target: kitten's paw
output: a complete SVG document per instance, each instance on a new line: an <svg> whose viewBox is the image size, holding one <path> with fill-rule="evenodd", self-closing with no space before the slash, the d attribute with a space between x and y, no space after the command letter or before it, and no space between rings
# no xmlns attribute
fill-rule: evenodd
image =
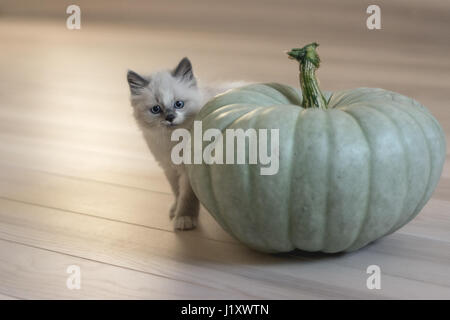
<svg viewBox="0 0 450 320"><path fill-rule="evenodd" d="M177 205L177 202L174 202L171 207L170 209L169 216L171 220L175 217L175 213Z"/></svg>
<svg viewBox="0 0 450 320"><path fill-rule="evenodd" d="M197 218L192 216L176 216L175 219L174 226L176 230L188 230L193 229L196 227L197 223Z"/></svg>

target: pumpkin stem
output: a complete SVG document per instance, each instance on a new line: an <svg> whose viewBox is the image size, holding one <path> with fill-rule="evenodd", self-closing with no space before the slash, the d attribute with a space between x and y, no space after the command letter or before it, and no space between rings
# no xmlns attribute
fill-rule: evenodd
<svg viewBox="0 0 450 320"><path fill-rule="evenodd" d="M316 42L309 44L302 48L295 48L288 52L287 53L289 58L297 60L299 63L299 72L300 70L299 78L303 96L302 107L305 108L311 108L313 107L327 109L327 102L319 87L317 79L315 75L315 70L320 66L320 59L316 51L318 45Z"/></svg>

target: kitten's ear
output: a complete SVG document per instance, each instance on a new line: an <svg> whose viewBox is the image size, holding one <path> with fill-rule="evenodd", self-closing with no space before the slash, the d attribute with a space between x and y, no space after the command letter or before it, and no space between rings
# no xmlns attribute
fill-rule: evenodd
<svg viewBox="0 0 450 320"><path fill-rule="evenodd" d="M131 93L136 95L140 94L140 91L149 84L149 81L145 79L135 72L130 70L127 73L127 79L130 89Z"/></svg>
<svg viewBox="0 0 450 320"><path fill-rule="evenodd" d="M192 81L195 86L195 80L193 72L192 65L190 61L187 57L184 57L179 63L176 68L172 71L172 75L186 81Z"/></svg>

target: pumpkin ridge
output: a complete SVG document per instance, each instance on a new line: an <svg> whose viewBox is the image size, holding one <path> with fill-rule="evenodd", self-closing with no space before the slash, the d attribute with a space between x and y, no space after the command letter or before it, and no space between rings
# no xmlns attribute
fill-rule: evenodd
<svg viewBox="0 0 450 320"><path fill-rule="evenodd" d="M231 123L232 123L239 118L244 115L252 112L256 110L263 109L262 107L259 107L255 105L249 104L241 104L235 103L237 104L233 104L225 105L221 107L216 109L210 113L208 113L202 117L202 122L207 119L211 117L211 121L217 121L216 113L220 115L225 111L219 109L230 107L228 108L232 109L234 107L242 107L246 108L246 110L242 110L242 112L236 112L234 113L239 114L236 118L235 117ZM228 123L225 127L226 127L230 126L229 125ZM220 131L223 133L223 130ZM233 110L231 111L235 111L237 110Z"/></svg>
<svg viewBox="0 0 450 320"><path fill-rule="evenodd" d="M268 108L264 107L258 107L246 113L240 115L232 121L228 123L227 124L222 130L220 130L223 134L225 130L235 125L235 123L241 119L243 117L248 117L254 120L256 119L257 120L260 113L263 113ZM265 238L259 235L258 237L260 243L264 243L265 247L270 247L269 243L267 242ZM216 194L215 196L214 194L214 200L217 204L218 203ZM249 216L249 219L254 223L255 223L251 216ZM233 235L238 239L242 238L237 236L233 233ZM274 106L268 106L269 108ZM220 208L219 211L223 211ZM227 226L230 230L232 229L228 227L228 224ZM223 220L221 221L225 220L227 219L221 219ZM207 171L211 171L213 170L209 170Z"/></svg>
<svg viewBox="0 0 450 320"><path fill-rule="evenodd" d="M327 239L329 235L329 209L330 185L331 177L330 179L332 163L330 154L332 153L331 141L333 141L333 134L331 134L332 129L331 126L332 121L330 120L330 116L329 112L325 112L326 117L325 124L327 135L327 146L328 144L327 153L326 170L327 182L325 210L325 219L324 217L325 224L323 236L322 241L322 245L321 247L323 251L327 246Z"/></svg>
<svg viewBox="0 0 450 320"><path fill-rule="evenodd" d="M222 213L221 215L222 209L218 201L217 202L218 197L217 197L212 177L212 170L207 170L210 183L211 192L210 193L212 197L213 201L216 205L217 211L218 209L219 215L215 214L214 217L217 217L218 221L223 225L226 230L236 238L237 238L234 234L233 229L229 227L225 219L221 218L223 217Z"/></svg>
<svg viewBox="0 0 450 320"><path fill-rule="evenodd" d="M367 104L365 106L374 110L381 114L390 121L395 129L398 138L402 147L405 167L405 178L407 182L409 177L411 164L407 155L406 147L406 142L402 132L397 123L390 115L390 113L385 114L385 113L377 109L378 105L372 104ZM395 228L402 219L401 218L403 215L403 211L405 208L405 202L410 189L409 183L405 183L407 188L403 201L402 205L402 209L396 221L386 234L389 234L391 230L395 229ZM405 113L402 109L401 112Z"/></svg>
<svg viewBox="0 0 450 320"><path fill-rule="evenodd" d="M386 116L386 114L375 108L373 106L374 103L381 102L378 100L373 100L375 101L366 102L362 103L362 102L358 104L360 107L369 109L370 110L381 116L381 118L387 119L390 124L391 122L392 127L397 131L396 129L397 129L391 118ZM404 207L405 207L404 198L399 211L400 216L402 211ZM401 140L397 141L404 151L404 147ZM372 239L371 241L367 242L366 242L362 245L364 246L373 241ZM386 235L388 233L383 233L383 234L377 237L378 238ZM396 225L394 223L389 230ZM405 195L407 195L406 192Z"/></svg>
<svg viewBox="0 0 450 320"><path fill-rule="evenodd" d="M426 107L421 104L417 101L411 98L407 97L406 98L410 99L411 102L414 102L419 105L417 106L420 108L416 109L421 112L432 122L433 122L434 127L440 132L441 136L443 139L441 140L443 148L446 149L446 139L445 134L442 129L442 128L437 120ZM399 105L401 105L400 102Z"/></svg>
<svg viewBox="0 0 450 320"><path fill-rule="evenodd" d="M371 102L378 101L384 102L383 101L386 97L382 94L385 94L391 91L379 88L357 87L357 88L335 91L333 95L334 98L332 102L330 99L330 103L335 107L332 108L337 108L341 105L345 107L353 106L353 105L361 103L360 98L364 96L365 98L369 94L371 94L369 101ZM378 95L374 96L375 92ZM356 94L358 96L353 96Z"/></svg>
<svg viewBox="0 0 450 320"><path fill-rule="evenodd" d="M417 103L418 107L417 111L421 112L424 115L431 121L436 129L440 134L442 138L440 141L442 144L443 149L446 150L446 137L444 132L442 128L437 120L426 107L421 104L417 101L411 98L407 97L411 102ZM403 107L403 105L399 103L398 104Z"/></svg>
<svg viewBox="0 0 450 320"><path fill-rule="evenodd" d="M227 108L231 109L234 107L238 107L240 106L250 108L258 107L258 105L251 103L233 103L229 104L225 104L218 107L211 111L210 110L206 110L207 106L208 105L206 105L200 110L204 112L200 113L196 117L196 119L201 118L205 118L215 113L219 113L223 112L223 108Z"/></svg>
<svg viewBox="0 0 450 320"><path fill-rule="evenodd" d="M250 90L250 86L244 87L244 89L242 90L256 92L263 94L268 97L269 97L273 100L277 100L275 101L280 103L278 104L285 104L286 102L291 103L291 101L287 96L286 94L279 90L284 88L284 87L292 89L295 91L292 87L288 87L280 84L280 89L275 88L276 83L263 83L259 86L254 86L255 89ZM277 98L275 98L267 92L257 90L256 89L256 88L262 87L268 89L270 89L274 95L275 93ZM279 101L278 98L282 98Z"/></svg>
<svg viewBox="0 0 450 320"><path fill-rule="evenodd" d="M223 211L220 205L214 188L214 184L212 180L212 170L206 170L209 178L211 192L210 193L213 199L213 202L217 204L216 207L219 213L218 215L216 214L212 215L215 217L217 216L217 219L220 220L221 224L223 224L225 229L235 237L237 238L232 231L232 227L231 229L226 222L226 219L222 219L223 214L220 213ZM204 117L202 121L207 119L208 117L212 117L211 121L215 121L217 120L213 114L214 113L219 109L229 105L225 105L217 109L210 113L207 113ZM223 134L224 130L242 116L246 114L248 114L248 112L246 113L240 114L229 123L226 125L222 127L224 128L220 130L223 136ZM250 114L252 112L259 109L255 109L251 111L250 110ZM207 209L208 211L212 211L208 208ZM244 105L242 106L246 106L248 105Z"/></svg>
<svg viewBox="0 0 450 320"><path fill-rule="evenodd" d="M288 224L287 226L288 238L292 245L293 242L292 239L292 225L293 227L292 218L292 203L293 183L294 179L291 179L289 185L289 190L290 190L289 194L288 203ZM294 129L297 130L298 125L301 120L303 114L306 109L301 110L297 115L297 120L296 118ZM294 161L293 162L291 158L289 170L289 175L292 176ZM296 135L294 135L294 138L292 142L291 146L294 146L296 143ZM298 247L297 244L294 244L295 247Z"/></svg>
<svg viewBox="0 0 450 320"><path fill-rule="evenodd" d="M217 209L219 212L219 217L222 217L223 215L221 212L223 211L220 205L214 188L214 184L212 180L212 170L207 170L209 178L211 190L211 194L213 199L213 202L217 204ZM223 126L223 129L219 129L223 135L224 131L230 126L238 120L239 118L248 113L244 113L239 115L230 122ZM202 121L206 119L210 116L212 117L211 121L215 121L217 120L213 114L214 113L219 109L223 107L230 106L232 105L224 105L210 113L206 114L206 115ZM219 218L220 220L225 226L224 228L228 230L235 238L239 238L232 232L233 229L229 227L227 223L226 224L226 219ZM259 108L251 111L249 113L255 112L256 111L261 109L263 108Z"/></svg>
<svg viewBox="0 0 450 320"><path fill-rule="evenodd" d="M209 208L205 205L204 205L208 212L218 221L221 226L231 234L234 236L232 230L227 224L225 220L225 219L220 218L223 216L220 214L222 210L217 199L217 197L214 188L214 184L212 180L212 171L210 170L205 170L207 174L209 183L210 190L209 194L211 195L216 208L219 214L213 213L210 212L215 211L211 209L213 208ZM194 186L192 182L190 182L196 196L199 197L199 195L195 190Z"/></svg>
<svg viewBox="0 0 450 320"><path fill-rule="evenodd" d="M425 189L424 193L410 217L406 220L405 224L412 220L417 215L417 211L420 210L419 208L424 200L425 199L430 187L430 183L432 174L432 165L433 161L432 151L426 134L420 121L419 121L410 113L405 111L417 124L419 127L424 137L425 143L427 147L428 153L428 157L430 165L429 173L428 174L427 185ZM405 109L403 105L397 102L399 106L401 109ZM420 110L420 112L424 112L422 111Z"/></svg>
<svg viewBox="0 0 450 320"><path fill-rule="evenodd" d="M249 116L249 114L243 115L242 117L248 116L249 117L249 127L252 128L258 123L259 117L259 115L265 111L267 109L266 108L260 108L252 111L249 113L256 113ZM252 172L254 171L248 171L246 172L247 180L247 186L249 185L253 185L254 180L255 180L253 175ZM269 240L265 237L258 234L260 240L264 245L267 248L273 249L271 245ZM255 219L255 217L250 216L250 219L254 225L258 225L258 229L260 229L258 223L261 219ZM233 126L234 122L233 123L227 126L229 128ZM256 128L260 126L256 125ZM244 189L249 189L248 187ZM252 192L249 194L253 194Z"/></svg>
<svg viewBox="0 0 450 320"><path fill-rule="evenodd" d="M253 94L254 93L265 96L267 98L270 100L271 100L276 104L286 104L286 101L282 101L274 98L267 93L255 90L251 90L251 89L247 87L243 87L243 88L236 89L236 92L249 92ZM272 87L264 85L266 87L268 87L275 91L282 96L284 96L277 90L272 88Z"/></svg>
<svg viewBox="0 0 450 320"><path fill-rule="evenodd" d="M249 115L249 114L253 117L257 115L258 112L263 112L265 108L259 107L260 108L256 108L248 112L241 114L235 118L230 122L225 125L224 128L220 130L223 135L225 133L223 132L227 129L231 126L232 126L243 117ZM255 113L257 113L256 114L252 114Z"/></svg>
<svg viewBox="0 0 450 320"><path fill-rule="evenodd" d="M346 251L351 251L357 242L361 235L368 218L371 199L371 194L373 175L373 168L372 164L373 158L373 151L366 133L361 124L356 116L351 113L351 110L348 110L348 108L340 108L340 110L347 114L352 118L353 118L355 122L360 129L365 139L369 152L369 162L368 182L369 180L368 187L368 196L366 208L365 212L364 217L361 221L360 227L358 232L355 238L347 248ZM357 249L359 247L359 246L355 248Z"/></svg>
<svg viewBox="0 0 450 320"><path fill-rule="evenodd" d="M276 83L265 83L265 85L272 88L277 91L281 93L280 89L286 90L286 93L282 93L286 98L289 102L289 103L293 105L297 105L298 104L293 102L299 102L298 106L301 107L302 99L301 92L300 90L300 95L294 88L280 84Z"/></svg>
<svg viewBox="0 0 450 320"><path fill-rule="evenodd" d="M432 154L427 137L420 122L411 114L410 110L412 109L422 115L428 115L427 118L431 120L434 119L428 112L425 108L406 108L401 102L397 101L392 101L396 106L398 110L404 114L414 122L419 128L424 141L424 143L427 149L428 159L429 165L429 169L426 187L424 189L424 193L422 197L417 201L415 208L405 221L400 226L396 225L386 234L391 234L400 228L413 219L414 219L417 214L417 209L425 198L430 186L430 182L432 173ZM412 101L416 101L407 97L405 97ZM440 127L436 126L439 131Z"/></svg>
<svg viewBox="0 0 450 320"><path fill-rule="evenodd" d="M250 90L249 88L245 89L247 87L252 86L248 84L248 86L240 88L231 89L228 93L223 93L216 96L209 101L202 107L200 111L195 118L202 118L209 114L210 114L224 107L232 105L251 105L258 106L258 103L254 102L242 101L242 97L235 97L237 102L231 103L227 101L220 103L220 106L217 106L218 102L222 98L227 94L230 95L233 94L238 94L242 92L247 92L250 94L255 94L266 97L267 99L271 101L271 104L285 104L285 102L281 102L277 100L263 92L254 90ZM213 111L207 110L212 108L214 107ZM260 108L264 106L259 105Z"/></svg>

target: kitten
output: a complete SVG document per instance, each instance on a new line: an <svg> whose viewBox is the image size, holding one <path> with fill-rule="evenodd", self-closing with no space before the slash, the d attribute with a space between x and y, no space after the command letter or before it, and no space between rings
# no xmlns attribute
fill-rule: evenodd
<svg viewBox="0 0 450 320"><path fill-rule="evenodd" d="M171 149L178 141L171 142L171 132L177 128L184 128L189 129L192 125L195 116L205 103L217 94L242 85L242 83L231 83L213 87L199 87L193 73L192 65L188 58L183 58L173 71L162 71L153 73L148 76L142 76L132 71L128 71L127 78L131 94L131 104L134 110L134 116L153 155L163 169L175 196L175 201L170 210L170 219L175 218L174 227L179 230L188 230L196 227L199 208L199 202L190 185L188 177L183 164L179 165L173 164L171 160Z"/></svg>

